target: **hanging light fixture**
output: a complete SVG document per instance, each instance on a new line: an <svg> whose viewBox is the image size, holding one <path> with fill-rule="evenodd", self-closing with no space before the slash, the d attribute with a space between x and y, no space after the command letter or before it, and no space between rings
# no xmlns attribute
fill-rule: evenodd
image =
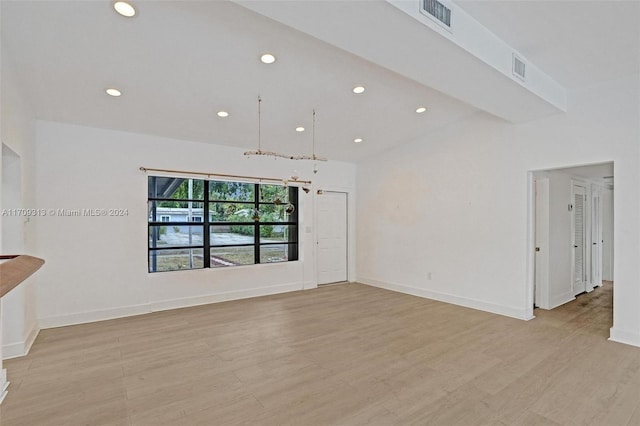
<svg viewBox="0 0 640 426"><path fill-rule="evenodd" d="M315 134L316 120L316 116L315 109L313 110L312 131L312 154L314 162L313 169L313 173L316 174L318 173L318 165L316 160L315 147Z"/></svg>
<svg viewBox="0 0 640 426"><path fill-rule="evenodd" d="M269 151L263 151L261 148L261 104L262 100L260 96L258 96L258 149L255 151L245 151L244 156L251 156L255 155L260 156L269 156L277 158L282 158L294 160L328 161L327 158L321 157L316 155L315 150L315 108L313 111L313 136L312 134L313 141L312 154L311 156L307 155L290 155ZM314 173L317 173L317 166L314 170Z"/></svg>

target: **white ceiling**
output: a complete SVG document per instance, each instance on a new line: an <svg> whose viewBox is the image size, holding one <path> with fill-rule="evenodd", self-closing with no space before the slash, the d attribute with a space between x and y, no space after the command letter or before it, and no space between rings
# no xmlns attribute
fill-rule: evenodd
<svg viewBox="0 0 640 426"><path fill-rule="evenodd" d="M114 13L110 1L1 1L2 60L13 63L38 118L253 149L257 146L257 95L263 96L262 149L309 155L311 148L311 110L317 109L317 152L334 160L356 161L406 142L478 113L477 109L408 78L232 3L220 1L136 1L138 15L130 20ZM589 30L601 12L589 2L566 2L574 6L555 7L557 18L578 12L563 26L548 17L548 2L462 2L462 6L553 77L572 88L638 71L638 17L628 16L637 10L638 2L613 7L621 15L619 28L606 32L599 27ZM278 57L274 65L260 64L259 55L268 50ZM116 86L124 92L121 98L111 98L104 94L104 87ZM350 89L358 83L368 87L363 95L354 95ZM369 6L380 2L358 2L365 17ZM230 117L221 120L214 114L221 109L229 111ZM423 104L430 110L419 116L413 110ZM299 134L293 129L302 124L309 131ZM354 137L364 137L365 143L353 144ZM394 28L383 29L393 40ZM612 19L605 18L608 29ZM455 78L474 78L462 75Z"/></svg>

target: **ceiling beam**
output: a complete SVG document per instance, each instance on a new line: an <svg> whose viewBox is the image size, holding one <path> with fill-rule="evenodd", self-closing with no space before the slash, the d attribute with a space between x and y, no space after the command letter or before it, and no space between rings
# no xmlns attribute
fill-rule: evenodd
<svg viewBox="0 0 640 426"><path fill-rule="evenodd" d="M420 83L510 122L524 122L566 111L566 90L551 78L525 59L527 66L527 81L521 82L511 74L511 61L515 50L453 4L449 3L454 13L451 32L443 29L432 20L420 13L418 0L384 1L250 1L236 0L238 4Z"/></svg>

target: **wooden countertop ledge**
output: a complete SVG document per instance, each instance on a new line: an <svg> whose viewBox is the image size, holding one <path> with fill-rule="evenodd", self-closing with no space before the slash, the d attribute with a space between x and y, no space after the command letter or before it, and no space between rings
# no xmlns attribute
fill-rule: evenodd
<svg viewBox="0 0 640 426"><path fill-rule="evenodd" d="M0 255L0 298L2 297L30 276L42 266L46 262L42 259L26 255Z"/></svg>

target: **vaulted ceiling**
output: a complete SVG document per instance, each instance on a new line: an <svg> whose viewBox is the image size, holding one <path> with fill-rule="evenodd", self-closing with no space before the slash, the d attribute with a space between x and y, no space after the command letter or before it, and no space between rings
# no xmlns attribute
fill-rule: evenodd
<svg viewBox="0 0 640 426"><path fill-rule="evenodd" d="M262 149L309 155L312 141L312 110L317 112L316 135L318 153L335 160L357 161L478 114L489 113L508 120L512 105L521 105L520 119L535 118L535 114L562 113L512 82L503 79L427 27L419 26L387 1L306 2L136 1L137 15L128 19L115 13L110 1L1 1L2 63L14 69L37 118L252 149L258 144L257 97L262 96ZM611 18L589 2L479 2L461 1L456 3L569 89L639 72L638 2L603 2L618 18ZM411 56L409 34L423 35L438 56L428 58ZM388 40L384 46L368 45L361 36L372 30ZM346 8L358 12L358 21L331 19ZM277 62L266 66L258 59L263 52L274 53ZM116 99L103 93L106 87L117 87L123 94ZM357 84L367 89L361 95L351 92ZM423 115L414 112L420 105L429 108ZM218 118L217 111L229 111L228 118ZM305 132L295 132L297 126L305 126ZM346 30L351 24L352 38Z"/></svg>

